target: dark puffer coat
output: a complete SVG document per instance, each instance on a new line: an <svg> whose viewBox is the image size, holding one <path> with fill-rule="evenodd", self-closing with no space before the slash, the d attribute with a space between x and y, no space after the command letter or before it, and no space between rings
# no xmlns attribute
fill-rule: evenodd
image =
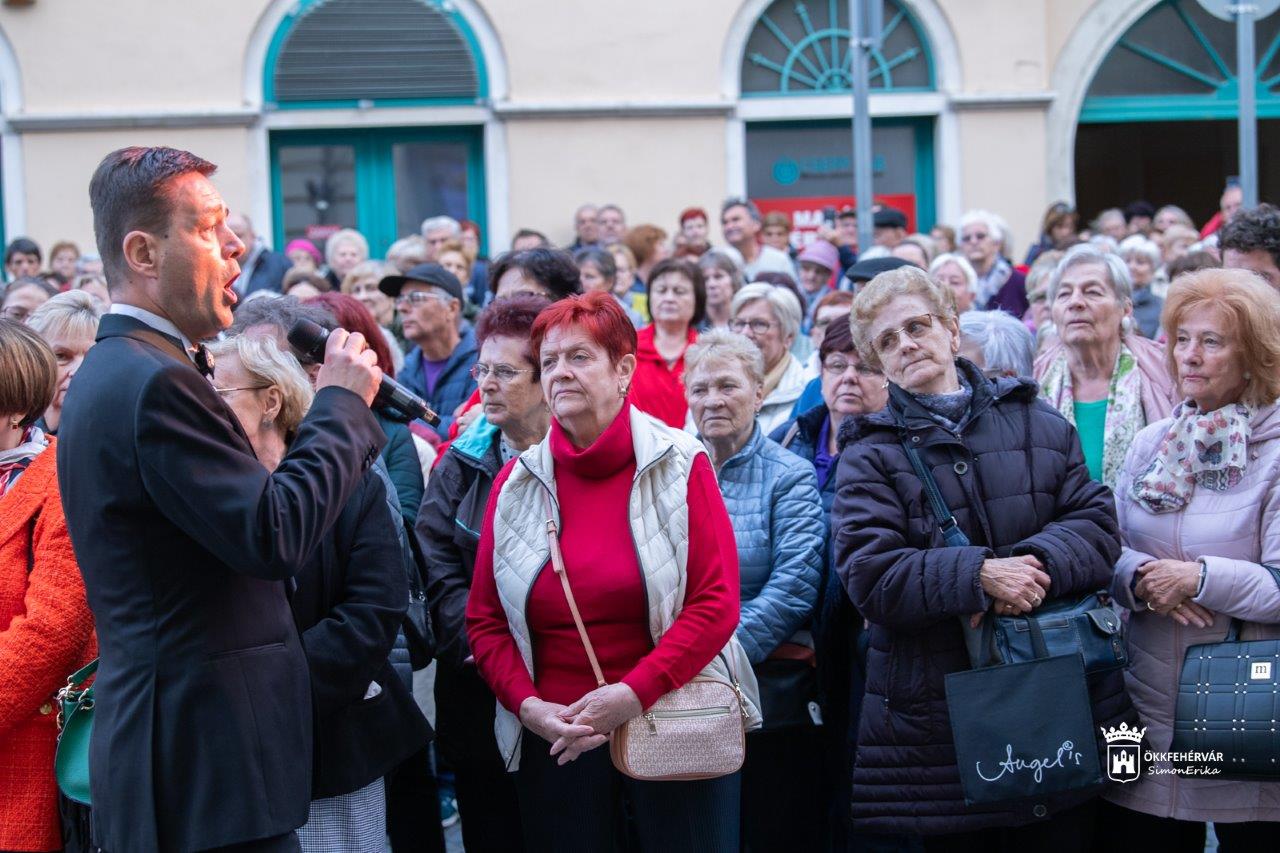
<svg viewBox="0 0 1280 853"><path fill-rule="evenodd" d="M969 807L964 804L945 699L944 675L970 668L959 619L990 608L978 574L986 558L1033 554L1051 577L1050 598L1107 589L1122 546L1110 490L1089 478L1075 429L1038 397L1034 382L1017 379L989 380L962 358L956 364L974 390L970 413L957 434L936 422L912 396L892 385L886 410L844 421L833 518L836 569L856 607L870 623L866 694L859 723L852 792L854 826L868 832L940 834L1027 823L1082 802L1098 792L1068 794L1013 806ZM971 547L946 547L902 444L903 437L919 449ZM1135 718L1119 672L1091 678L1090 691L1096 723L1111 725Z"/></svg>

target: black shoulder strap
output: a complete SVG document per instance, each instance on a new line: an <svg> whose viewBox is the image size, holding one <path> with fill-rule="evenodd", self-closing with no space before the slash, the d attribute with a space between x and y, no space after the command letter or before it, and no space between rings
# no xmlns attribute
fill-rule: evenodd
<svg viewBox="0 0 1280 853"><path fill-rule="evenodd" d="M925 465L916 448L912 447L904 435L901 444L911 464L922 484L934 515L939 523L947 547L965 547L971 544L966 534L959 527L951 511L942 496L932 473Z"/></svg>

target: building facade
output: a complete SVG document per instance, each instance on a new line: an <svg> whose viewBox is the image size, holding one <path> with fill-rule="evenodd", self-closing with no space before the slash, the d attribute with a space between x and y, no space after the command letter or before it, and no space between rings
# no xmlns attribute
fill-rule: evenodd
<svg viewBox="0 0 1280 853"><path fill-rule="evenodd" d="M405 0L226 0L216 5L150 0L7 0L0 8L0 180L4 235L92 243L86 184L103 153L130 143L185 147L220 164L218 182L232 208L247 212L272 243L350 225L366 233L376 254L429 215L444 213L479 222L491 252L505 248L513 230L527 225L567 243L574 209L583 202L620 204L631 224L650 221L672 230L679 210L693 204L715 211L727 195L748 195L803 221L852 194L848 0ZM918 228L955 220L968 207L995 209L1011 223L1019 252L1030 241L1047 204L1077 199L1085 215L1136 198L1183 204L1199 222L1212 214L1223 179L1235 171L1234 107L1237 93L1232 27L1204 13L1194 0L884 0L882 39L872 63L873 160L877 195L906 210ZM1263 198L1280 176L1268 159L1280 109L1279 15L1260 23L1257 31Z"/></svg>

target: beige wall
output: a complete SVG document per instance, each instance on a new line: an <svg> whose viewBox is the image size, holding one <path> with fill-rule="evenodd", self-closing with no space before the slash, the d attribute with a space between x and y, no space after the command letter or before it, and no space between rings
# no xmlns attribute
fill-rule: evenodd
<svg viewBox="0 0 1280 853"><path fill-rule="evenodd" d="M663 119L526 120L510 122L507 133L510 150L510 221L513 230L523 226L538 228L559 244L572 241L572 212L583 202L617 203L624 208L630 225L649 221L672 233L681 209L694 203L716 211L725 194L725 131L723 118Z"/></svg>
<svg viewBox="0 0 1280 853"><path fill-rule="evenodd" d="M1048 74L1044 54L1045 6L1059 0L938 0L951 24L960 52L965 90L971 92L1039 91L1045 86Z"/></svg>
<svg viewBox="0 0 1280 853"><path fill-rule="evenodd" d="M964 154L962 162L962 196L965 208L983 208L999 213L1011 227L1016 261L1021 261L1029 244L1035 240L1040 218L1047 206L1043 165L1043 152L1045 147L1044 114L1034 110L963 111L958 117L960 146Z"/></svg>
<svg viewBox="0 0 1280 853"><path fill-rule="evenodd" d="M245 157L246 147L244 129L152 130L28 134L22 142L27 177L26 190L28 212L26 234L46 248L58 239L72 239L85 251L91 251L94 245L88 195L89 180L102 157L112 150L130 145L165 145L190 150L220 165L214 180L231 209L244 209L249 205L250 189ZM18 236L11 231L9 237Z"/></svg>

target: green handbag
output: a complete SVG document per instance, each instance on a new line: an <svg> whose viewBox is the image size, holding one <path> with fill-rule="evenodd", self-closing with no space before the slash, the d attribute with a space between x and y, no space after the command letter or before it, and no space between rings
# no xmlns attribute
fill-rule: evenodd
<svg viewBox="0 0 1280 853"><path fill-rule="evenodd" d="M69 800L87 806L91 806L89 755L89 748L93 722L94 690L93 685L84 686L96 672L99 663L96 659L68 677L66 686L58 691L57 698L60 706L58 724L60 730L55 759L55 773L59 789Z"/></svg>

